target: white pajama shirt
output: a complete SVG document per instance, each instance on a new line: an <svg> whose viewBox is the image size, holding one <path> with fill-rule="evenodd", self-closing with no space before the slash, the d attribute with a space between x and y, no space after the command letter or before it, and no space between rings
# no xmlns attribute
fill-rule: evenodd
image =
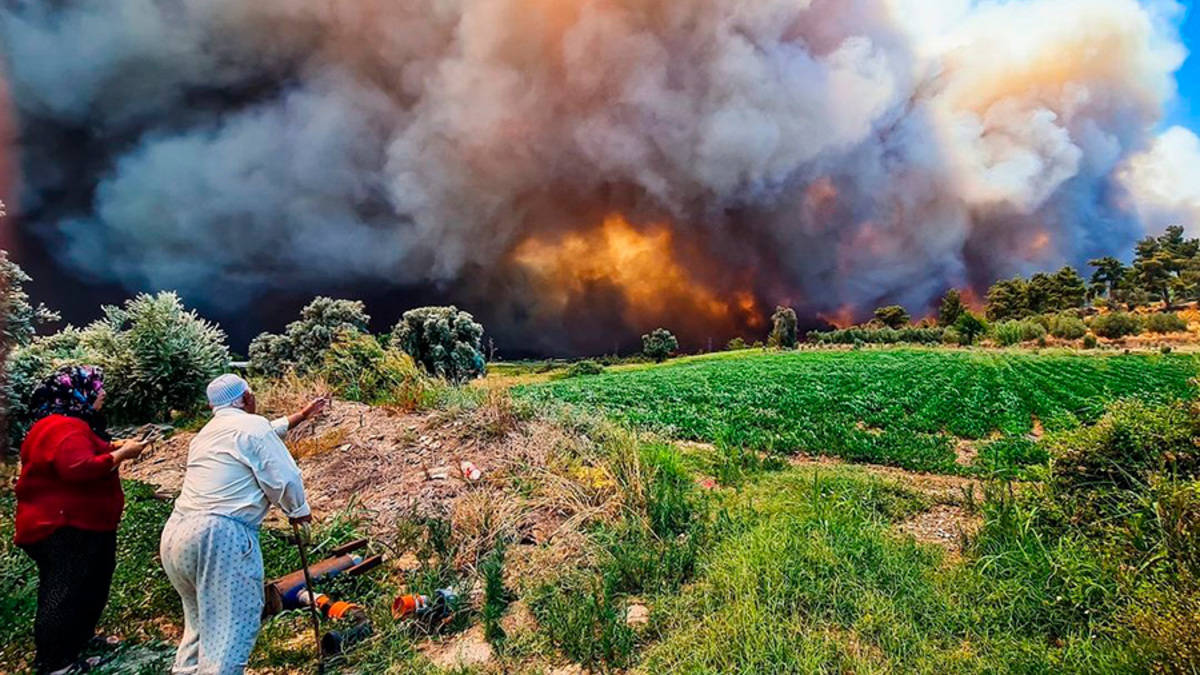
<svg viewBox="0 0 1200 675"><path fill-rule="evenodd" d="M273 422L232 407L217 409L213 418L190 443L184 486L161 538L160 555L169 579L181 597L184 609L185 631L172 668L173 675L239 675L244 671L259 630L263 605L263 565L257 532L272 503L291 519L310 515L299 469L281 439L289 427L285 417Z"/></svg>

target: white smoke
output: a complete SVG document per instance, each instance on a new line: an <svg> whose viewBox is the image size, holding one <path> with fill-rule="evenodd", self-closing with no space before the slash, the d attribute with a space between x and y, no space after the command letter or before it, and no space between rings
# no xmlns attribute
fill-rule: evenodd
<svg viewBox="0 0 1200 675"><path fill-rule="evenodd" d="M333 0L70 0L59 3L10 3L0 8L0 32L24 129L25 210L65 237L64 253L76 267L138 287L171 287L216 301L245 302L270 289L347 282L436 285L516 311L534 306L537 282L513 266L510 253L524 241L595 228L613 211L640 223L669 223L692 278L721 294L750 289L764 306L787 300L812 313L898 300L919 311L947 287L1126 251L1135 238L1196 198L1162 166L1200 167L1200 143L1175 131L1153 138L1184 56L1177 29L1182 9L1174 0L904 0ZM82 133L87 143L77 151L66 142Z"/></svg>

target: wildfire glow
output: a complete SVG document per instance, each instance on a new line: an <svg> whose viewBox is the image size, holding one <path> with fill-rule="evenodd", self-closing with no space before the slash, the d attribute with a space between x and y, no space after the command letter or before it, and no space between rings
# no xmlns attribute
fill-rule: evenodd
<svg viewBox="0 0 1200 675"><path fill-rule="evenodd" d="M643 230L635 228L619 215L608 217L601 226L585 232L573 232L558 239L530 239L518 245L512 260L540 278L547 300L562 309L574 298L598 289L617 289L626 304L630 319L646 325L660 320L673 309L682 310L702 316L709 325L762 325L762 318L753 294L748 291L736 291L724 297L695 278L692 273L675 259L672 231L668 227L658 226Z"/></svg>
<svg viewBox="0 0 1200 675"><path fill-rule="evenodd" d="M844 305L836 311L832 313L822 313L818 314L818 318L839 329L843 329L855 325L855 308L851 305Z"/></svg>

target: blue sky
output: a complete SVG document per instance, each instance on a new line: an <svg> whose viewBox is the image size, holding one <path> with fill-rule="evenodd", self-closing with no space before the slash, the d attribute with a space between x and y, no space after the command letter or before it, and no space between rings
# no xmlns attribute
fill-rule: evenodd
<svg viewBox="0 0 1200 675"><path fill-rule="evenodd" d="M1189 57L1178 74L1178 81L1180 94L1179 98L1168 112L1167 124L1181 124L1200 134L1200 13L1196 9L1196 0L1187 0L1183 3L1188 9L1186 20L1182 28L1183 41L1191 53Z"/></svg>

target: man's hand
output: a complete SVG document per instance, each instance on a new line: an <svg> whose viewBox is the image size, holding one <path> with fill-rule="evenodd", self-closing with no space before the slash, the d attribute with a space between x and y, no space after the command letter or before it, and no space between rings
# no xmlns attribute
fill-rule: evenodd
<svg viewBox="0 0 1200 675"><path fill-rule="evenodd" d="M305 545L311 544L311 526L312 518L311 514L297 518L289 518L289 523L294 526L293 530Z"/></svg>
<svg viewBox="0 0 1200 675"><path fill-rule="evenodd" d="M328 403L329 399L323 396L313 400L304 407L300 412L300 414L304 420L307 420L323 411Z"/></svg>
<svg viewBox="0 0 1200 675"><path fill-rule="evenodd" d="M288 415L288 429L294 428L299 424L309 419L323 411L329 402L329 397L320 397L313 400L303 407L299 412Z"/></svg>
<svg viewBox="0 0 1200 675"><path fill-rule="evenodd" d="M126 439L112 443L116 447L111 453L116 464L120 464L129 460L135 459L141 455L149 444L141 441Z"/></svg>

